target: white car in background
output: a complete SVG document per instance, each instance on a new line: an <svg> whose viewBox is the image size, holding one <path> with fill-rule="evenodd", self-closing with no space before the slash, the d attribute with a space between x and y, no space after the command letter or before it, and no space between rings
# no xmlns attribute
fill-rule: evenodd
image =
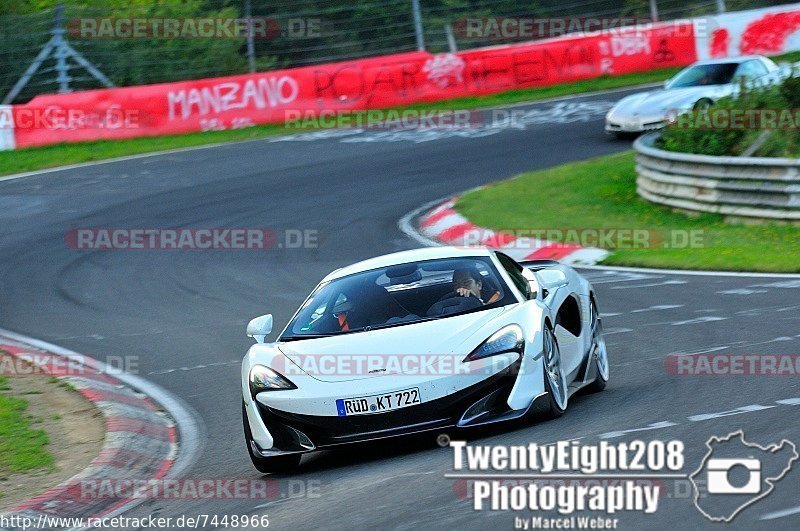
<svg viewBox="0 0 800 531"><path fill-rule="evenodd" d="M670 115L682 112L707 108L721 98L733 95L739 90L742 79L750 85L756 86L776 84L791 74L791 69L782 68L767 57L756 55L699 61L684 69L665 83L664 88L626 96L614 105L606 115L605 129L607 133L622 137L663 128Z"/></svg>
<svg viewBox="0 0 800 531"><path fill-rule="evenodd" d="M252 319L246 332L257 341L243 359L241 378L243 423L247 450L256 469L264 473L288 470L298 465L302 454L341 445L422 432L451 432L457 429L521 419L561 416L571 395L579 390L601 391L609 379L609 366L595 294L590 283L572 268L552 261L534 261L521 264L501 253L483 248L434 247L397 253L366 260L332 272L319 283L274 342L264 342L273 327L271 314Z"/></svg>

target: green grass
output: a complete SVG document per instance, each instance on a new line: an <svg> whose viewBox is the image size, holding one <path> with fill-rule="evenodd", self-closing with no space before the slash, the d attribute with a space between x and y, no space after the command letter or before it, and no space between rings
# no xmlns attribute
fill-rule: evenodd
<svg viewBox="0 0 800 531"><path fill-rule="evenodd" d="M51 469L54 465L54 457L45 450L48 439L46 434L43 430L30 428L33 421L26 413L28 405L25 400L9 396L5 394L0 394L0 477L13 473L18 473L38 469ZM7 384L4 378L0 378L0 388Z"/></svg>
<svg viewBox="0 0 800 531"><path fill-rule="evenodd" d="M71 144L63 144L0 152L0 175L16 173L158 151L218 143L245 140L301 132L299 128L286 128L281 123L240 129L110 141L101 141ZM663 69L655 71L611 77L607 76L561 85L510 91L482 97L459 98L436 103L405 106L398 109L431 110L460 110L501 106L556 97L663 81L676 73L677 69Z"/></svg>
<svg viewBox="0 0 800 531"><path fill-rule="evenodd" d="M112 141L103 141L69 144L61 144L32 148L0 152L0 175L16 173L72 164L96 161L145 153L217 143L252 139L287 133L281 124L226 131L185 134Z"/></svg>
<svg viewBox="0 0 800 531"><path fill-rule="evenodd" d="M771 58L777 62L787 62L792 63L800 61L800 51L796 51L792 52L777 56Z"/></svg>
<svg viewBox="0 0 800 531"><path fill-rule="evenodd" d="M77 392L77 389L70 383L68 381L62 380L63 381L59 381L58 386L68 391L73 392Z"/></svg>
<svg viewBox="0 0 800 531"><path fill-rule="evenodd" d="M782 272L800 272L800 227L789 225L752 225L725 223L721 215L709 214L690 216L648 203L636 194L633 151L622 153L523 174L513 179L465 194L456 204L456 209L477 225L494 229L649 229L669 240L671 230L698 231L700 248L666 248L654 237L651 248L617 249L602 263L617 265L685 269Z"/></svg>
<svg viewBox="0 0 800 531"><path fill-rule="evenodd" d="M28 403L22 399L13 397L6 393L0 393L0 479L12 473L18 473L38 469L52 469L54 465L54 457L44 449L48 442L47 434L43 430L33 429L31 425L43 421L27 414ZM0 376L0 391L10 391L8 378Z"/></svg>

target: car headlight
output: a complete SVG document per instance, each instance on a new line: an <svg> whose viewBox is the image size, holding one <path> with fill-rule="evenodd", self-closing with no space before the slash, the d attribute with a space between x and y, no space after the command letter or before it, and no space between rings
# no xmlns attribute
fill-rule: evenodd
<svg viewBox="0 0 800 531"><path fill-rule="evenodd" d="M249 387L253 398L257 394L263 391L285 390L296 389L297 386L277 372L263 365L256 365L251 368L249 375Z"/></svg>
<svg viewBox="0 0 800 531"><path fill-rule="evenodd" d="M522 330L519 325L514 324L505 327L496 332L486 340L464 359L463 362L475 361L484 358L500 354L512 352L522 353L524 349L524 338Z"/></svg>

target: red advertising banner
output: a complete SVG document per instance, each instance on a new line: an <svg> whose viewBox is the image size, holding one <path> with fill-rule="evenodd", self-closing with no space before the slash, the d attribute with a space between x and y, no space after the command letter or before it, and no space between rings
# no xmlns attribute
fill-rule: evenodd
<svg viewBox="0 0 800 531"><path fill-rule="evenodd" d="M365 110L494 93L512 89L549 85L605 75L613 75L691 63L695 57L693 25L688 22L645 30L620 30L611 34L556 39L449 54L409 53L255 74L163 84L40 96L25 105L14 106L15 144L19 148L65 142L127 138L247 127L252 125L284 122L289 112L313 113L323 110Z"/></svg>
<svg viewBox="0 0 800 531"><path fill-rule="evenodd" d="M690 64L700 58L725 54L717 38L725 28L742 44L769 41L760 30L766 21L781 19L782 48L788 48L787 27L797 28L800 10L795 6L726 14L715 18L668 22L459 52L440 54L415 52L253 74L170 83L39 96L26 104L0 108L0 150L70 142L129 138L248 127L256 124L279 123L318 112L368 110L501 92L513 89L552 85L607 75L616 75ZM748 44L748 50L762 49Z"/></svg>

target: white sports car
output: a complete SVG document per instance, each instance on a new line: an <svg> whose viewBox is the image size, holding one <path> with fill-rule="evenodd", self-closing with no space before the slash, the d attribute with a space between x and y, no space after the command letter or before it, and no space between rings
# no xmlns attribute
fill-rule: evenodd
<svg viewBox="0 0 800 531"><path fill-rule="evenodd" d="M245 356L242 367L243 422L247 449L255 467L263 473L288 470L298 465L303 453L350 443L428 431L446 431L504 421L561 416L571 395L582 388L592 392L604 389L609 377L609 366L595 294L590 283L570 267L551 261L516 262L502 253L482 248L435 247L396 253L366 260L330 273L315 288L273 343L264 342L272 327L272 315L254 318L246 330L256 341Z"/></svg>
<svg viewBox="0 0 800 531"><path fill-rule="evenodd" d="M663 128L669 116L682 112L706 108L721 98L733 95L739 88L743 78L749 85L768 85L777 83L792 73L789 69L781 68L770 59L762 56L744 56L740 57L699 61L684 69L671 79L666 82L664 88L627 96L616 103L606 115L605 128L606 132L620 137Z"/></svg>

